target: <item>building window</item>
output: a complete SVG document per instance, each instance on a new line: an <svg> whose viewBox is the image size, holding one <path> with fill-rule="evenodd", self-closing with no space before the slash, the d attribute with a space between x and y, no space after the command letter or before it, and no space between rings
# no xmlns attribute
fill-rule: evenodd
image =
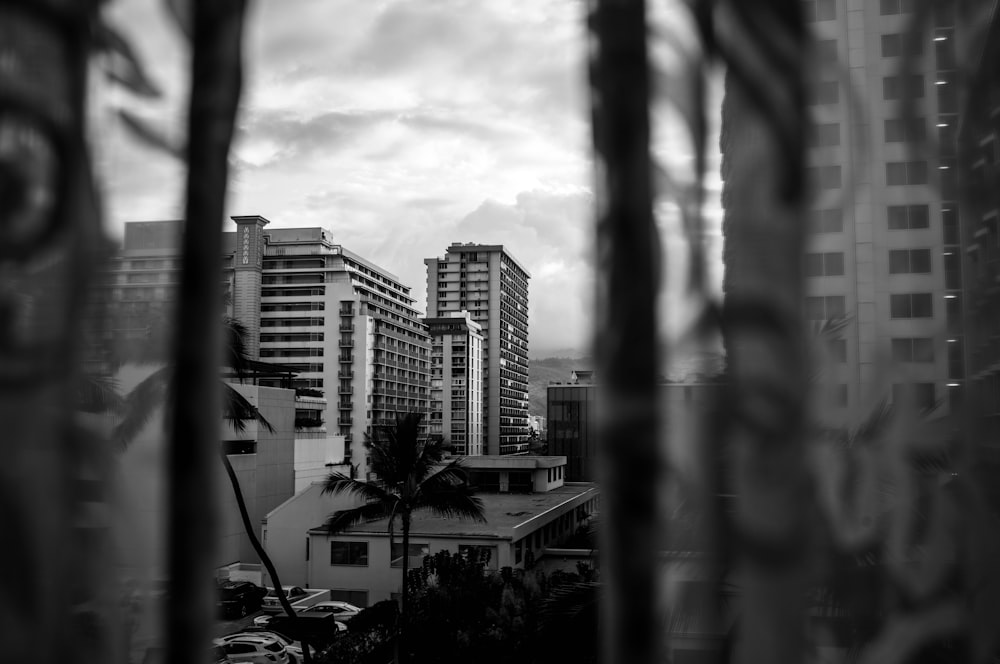
<svg viewBox="0 0 1000 664"><path fill-rule="evenodd" d="M368 542L355 542L331 541L331 565L352 566L368 566Z"/></svg>
<svg viewBox="0 0 1000 664"><path fill-rule="evenodd" d="M842 211L839 207L830 209L814 210L810 216L809 231L814 234L831 233L838 233L843 231Z"/></svg>
<svg viewBox="0 0 1000 664"><path fill-rule="evenodd" d="M816 54L820 62L824 64L831 65L836 63L838 59L837 43L837 39L822 39L815 42Z"/></svg>
<svg viewBox="0 0 1000 664"><path fill-rule="evenodd" d="M818 123L813 125L810 137L812 147L831 147L840 145L840 128L838 123Z"/></svg>
<svg viewBox="0 0 1000 664"><path fill-rule="evenodd" d="M805 257L805 270L806 276L812 277L833 276L842 276L844 273L844 254L839 252L832 253L807 253Z"/></svg>
<svg viewBox="0 0 1000 664"><path fill-rule="evenodd" d="M817 189L835 189L841 187L841 167L837 165L830 166L810 167L810 180Z"/></svg>
<svg viewBox="0 0 1000 664"><path fill-rule="evenodd" d="M922 98L924 95L924 79L922 74L913 74L908 77L896 75L883 77L883 98L886 100L899 100L917 98Z"/></svg>
<svg viewBox="0 0 1000 664"><path fill-rule="evenodd" d="M936 396L934 383L913 383L909 384L894 384L892 387L892 400L894 404L899 404L905 401L908 392L912 399L912 403L918 410L923 411L932 410L936 404Z"/></svg>
<svg viewBox="0 0 1000 664"><path fill-rule="evenodd" d="M520 540L514 543L514 548L515 564L518 564L522 562L523 558L524 541Z"/></svg>
<svg viewBox="0 0 1000 664"><path fill-rule="evenodd" d="M931 258L929 249L902 249L902 250L889 250L889 274L931 273Z"/></svg>
<svg viewBox="0 0 1000 664"><path fill-rule="evenodd" d="M891 343L893 360L906 363L930 363L934 361L934 352L933 339L929 338L892 338Z"/></svg>
<svg viewBox="0 0 1000 664"><path fill-rule="evenodd" d="M429 544L423 543L410 543L408 546L409 555L408 568L413 569L421 565L425 556L429 555ZM402 568L403 554L403 546L401 542L393 542L391 549L391 556L390 567Z"/></svg>
<svg viewBox="0 0 1000 664"><path fill-rule="evenodd" d="M896 205L887 207L888 230L904 230L929 228L929 210L927 205Z"/></svg>
<svg viewBox="0 0 1000 664"><path fill-rule="evenodd" d="M913 0L880 0L880 14L884 16L887 15L895 15L905 13L909 13L913 11Z"/></svg>
<svg viewBox="0 0 1000 664"><path fill-rule="evenodd" d="M839 102L839 85L837 81L817 81L810 87L809 92L810 96L809 101L809 105L819 106L834 105Z"/></svg>
<svg viewBox="0 0 1000 664"><path fill-rule="evenodd" d="M805 298L805 311L807 320L828 320L843 316L846 312L844 296L817 296Z"/></svg>
<svg viewBox="0 0 1000 664"><path fill-rule="evenodd" d="M928 293L909 293L907 294L894 294L890 295L890 313L892 318L929 318L933 317L932 295Z"/></svg>
<svg viewBox="0 0 1000 664"><path fill-rule="evenodd" d="M840 101L840 85L835 81L818 81L809 87L809 106L832 106Z"/></svg>
<svg viewBox="0 0 1000 664"><path fill-rule="evenodd" d="M805 22L810 22L834 20L836 17L836 5L835 0L804 0L802 4L804 17Z"/></svg>
<svg viewBox="0 0 1000 664"><path fill-rule="evenodd" d="M919 39L912 39L903 34L897 33L881 35L881 55L885 58L900 57L904 55L911 55L918 56L923 54L923 42Z"/></svg>
<svg viewBox="0 0 1000 664"><path fill-rule="evenodd" d="M886 162L886 183L888 186L911 185L920 185L927 184L927 163L924 161L912 161L908 162Z"/></svg>
<svg viewBox="0 0 1000 664"><path fill-rule="evenodd" d="M924 118L911 118L907 119L899 118L888 118L884 120L884 127L885 141L889 143L894 142L912 142L924 140L926 132L926 123Z"/></svg>

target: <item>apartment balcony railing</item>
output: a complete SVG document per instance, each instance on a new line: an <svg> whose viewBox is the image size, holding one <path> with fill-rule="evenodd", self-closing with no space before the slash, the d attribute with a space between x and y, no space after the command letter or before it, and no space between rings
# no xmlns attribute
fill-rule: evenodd
<svg viewBox="0 0 1000 664"><path fill-rule="evenodd" d="M344 348L349 347L354 347L354 339L347 339L341 338L339 341L339 346Z"/></svg>

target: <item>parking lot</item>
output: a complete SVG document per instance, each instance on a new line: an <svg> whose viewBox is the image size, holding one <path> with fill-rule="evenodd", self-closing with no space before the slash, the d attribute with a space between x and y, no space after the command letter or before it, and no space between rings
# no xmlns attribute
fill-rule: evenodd
<svg viewBox="0 0 1000 664"><path fill-rule="evenodd" d="M263 615L264 611L258 611L249 614L240 619L230 620L219 620L215 623L212 636L216 638L234 633L253 625L253 619L258 616Z"/></svg>

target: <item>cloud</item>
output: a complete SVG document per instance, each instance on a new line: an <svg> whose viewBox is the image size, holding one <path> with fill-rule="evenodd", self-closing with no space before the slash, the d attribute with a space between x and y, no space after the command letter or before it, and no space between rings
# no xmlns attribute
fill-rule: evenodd
<svg viewBox="0 0 1000 664"><path fill-rule="evenodd" d="M452 241L503 243L531 271L531 349L585 347L590 337L593 281L590 132L586 82L585 5L577 0L511 0L495 3L466 0L405 1L283 0L252 5L247 21L245 90L234 151L234 169L227 205L227 214L262 214L276 227L321 225L331 231L336 241L401 277L423 304L425 285L424 258L441 255ZM180 214L184 171L168 160L141 150L109 124L101 135L111 222L118 229L125 220L170 218ZM185 115L188 53L154 0L119 0L113 5L125 33L131 34L153 73L168 91L167 98L142 112L177 127ZM685 158L671 133L660 148L682 169ZM103 93L98 100L110 105L148 103Z"/></svg>

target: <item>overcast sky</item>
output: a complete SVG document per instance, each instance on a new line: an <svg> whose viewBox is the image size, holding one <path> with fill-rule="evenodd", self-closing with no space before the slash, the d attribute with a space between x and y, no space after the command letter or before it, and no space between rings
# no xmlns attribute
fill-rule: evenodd
<svg viewBox="0 0 1000 664"><path fill-rule="evenodd" d="M503 243L530 271L530 344L532 357L586 351L591 333L592 271L592 181L582 0L273 0L254 3L248 19L246 78L228 207L230 215L262 214L277 227L322 225L333 232L335 240L400 277L412 289L422 311L425 306L426 275L422 259L443 254L451 242ZM111 19L129 37L166 95L152 103L99 84L95 102L98 109L97 158L104 184L109 231L117 236L124 221L179 218L182 208L182 166L134 141L111 116L121 106L151 120L180 142L185 110L186 50L155 0L116 0ZM690 169L690 150L669 114L657 114L657 151L667 168ZM674 229L665 227L665 245L678 246ZM711 251L718 252L717 230L713 224ZM672 217L667 204L663 223L669 227ZM708 216L717 219L717 203L712 203ZM667 24L679 23L668 11Z"/></svg>

